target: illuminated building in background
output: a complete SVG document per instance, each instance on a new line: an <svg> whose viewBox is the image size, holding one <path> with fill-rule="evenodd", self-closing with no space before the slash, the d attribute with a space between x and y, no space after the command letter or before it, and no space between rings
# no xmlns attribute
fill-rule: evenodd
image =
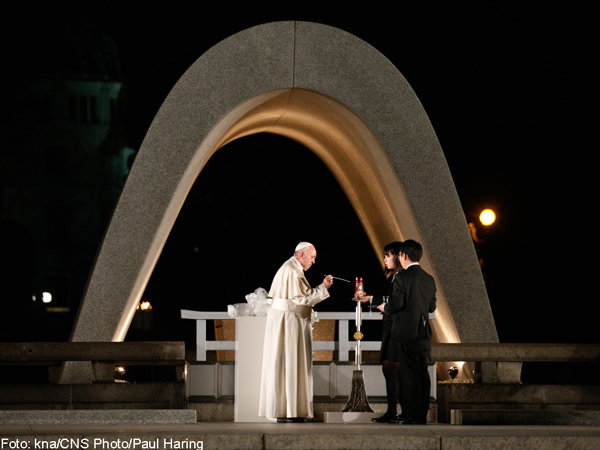
<svg viewBox="0 0 600 450"><path fill-rule="evenodd" d="M48 21L48 25L38 24L15 38L19 40L18 53L7 58L13 65L2 70L10 71L13 79L5 93L1 116L0 165L0 215L2 222L2 242L9 250L1 255L3 266L10 268L2 282L5 293L2 297L2 307L12 312L10 325L20 329L14 318L32 311L66 312L69 318L75 313L102 233L127 175L134 151L127 147L119 119L119 109L122 80L116 46L99 31L82 23ZM47 303L42 302L42 292L46 293L43 298L52 300Z"/></svg>

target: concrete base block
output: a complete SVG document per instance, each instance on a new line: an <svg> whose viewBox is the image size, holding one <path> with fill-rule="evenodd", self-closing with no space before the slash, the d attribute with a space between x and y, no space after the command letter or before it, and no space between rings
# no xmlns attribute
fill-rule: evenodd
<svg viewBox="0 0 600 450"><path fill-rule="evenodd" d="M232 422L234 419L234 405L232 401L230 402L206 402L202 403L190 402L188 405L188 409L196 410L198 422L225 422L227 421Z"/></svg>
<svg viewBox="0 0 600 450"><path fill-rule="evenodd" d="M99 424L113 425L118 424L197 424L196 410L67 410L24 410L12 411L0 411L0 423L4 425L76 425Z"/></svg>
<svg viewBox="0 0 600 450"><path fill-rule="evenodd" d="M522 362L497 362L498 376L498 382L505 384L521 384Z"/></svg>
<svg viewBox="0 0 600 450"><path fill-rule="evenodd" d="M323 423L344 423L348 424L355 423L372 423L371 418L378 414L371 412L325 412Z"/></svg>

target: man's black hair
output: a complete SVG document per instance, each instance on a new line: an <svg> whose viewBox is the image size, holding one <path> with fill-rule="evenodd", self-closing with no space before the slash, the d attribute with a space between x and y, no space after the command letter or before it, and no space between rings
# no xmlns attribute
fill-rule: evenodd
<svg viewBox="0 0 600 450"><path fill-rule="evenodd" d="M411 261L416 262L420 261L422 257L423 253L423 249L421 244L411 239L402 242L399 248L400 253L405 254Z"/></svg>

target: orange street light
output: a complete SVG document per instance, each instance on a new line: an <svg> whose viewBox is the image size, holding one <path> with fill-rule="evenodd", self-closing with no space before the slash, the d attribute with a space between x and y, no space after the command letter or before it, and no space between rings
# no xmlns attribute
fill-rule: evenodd
<svg viewBox="0 0 600 450"><path fill-rule="evenodd" d="M496 218L496 216L493 210L490 209L486 209L481 212L479 217L480 221L484 226L488 226L494 223Z"/></svg>

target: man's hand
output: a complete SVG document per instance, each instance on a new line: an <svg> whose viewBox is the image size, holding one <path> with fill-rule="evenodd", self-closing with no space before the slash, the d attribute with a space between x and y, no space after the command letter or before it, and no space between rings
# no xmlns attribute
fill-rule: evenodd
<svg viewBox="0 0 600 450"><path fill-rule="evenodd" d="M383 303L381 304L376 308L383 313L384 311L384 310L386 303Z"/></svg>
<svg viewBox="0 0 600 450"><path fill-rule="evenodd" d="M333 283L333 278L331 275L327 275L323 281L323 283L327 289L329 289Z"/></svg>
<svg viewBox="0 0 600 450"><path fill-rule="evenodd" d="M371 297L371 296L364 295L356 299L356 301L362 302L365 303L370 301Z"/></svg>

